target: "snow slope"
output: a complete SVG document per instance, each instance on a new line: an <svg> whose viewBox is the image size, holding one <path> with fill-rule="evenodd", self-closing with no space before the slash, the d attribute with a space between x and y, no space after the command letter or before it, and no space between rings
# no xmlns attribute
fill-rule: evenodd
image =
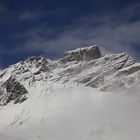
<svg viewBox="0 0 140 140"><path fill-rule="evenodd" d="M140 116L140 112L139 108L140 104L140 98L131 95L121 94L116 94L109 92L101 92L89 87L85 87L81 85L77 86L70 84L65 85L50 83L45 85L39 81L32 96L32 97L21 104L11 105L1 107L0 112L0 139L5 140L63 140L119 140L133 140L131 139L139 140L140 136L139 129L140 131L140 122L139 120ZM44 87L44 91L39 91L40 86Z"/></svg>

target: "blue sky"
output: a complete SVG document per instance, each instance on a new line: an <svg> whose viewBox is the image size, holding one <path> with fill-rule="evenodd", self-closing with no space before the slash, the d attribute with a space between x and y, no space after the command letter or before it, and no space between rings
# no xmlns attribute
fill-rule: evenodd
<svg viewBox="0 0 140 140"><path fill-rule="evenodd" d="M83 47L88 46L94 44L98 45L104 53L111 53L126 52L132 56L139 61L140 59L140 4L139 0L0 0L0 67L3 68L22 60L28 57L33 56L44 56L52 59L56 59L62 55L64 51L73 49L79 47Z"/></svg>

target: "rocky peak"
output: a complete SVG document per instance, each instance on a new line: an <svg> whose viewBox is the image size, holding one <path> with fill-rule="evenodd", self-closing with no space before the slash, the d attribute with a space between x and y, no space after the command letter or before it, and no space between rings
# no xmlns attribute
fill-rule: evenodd
<svg viewBox="0 0 140 140"><path fill-rule="evenodd" d="M101 57L101 53L99 48L95 45L93 46L92 46L84 48L79 48L75 50L69 51L65 53L63 58L62 61L63 62L78 61L85 60L89 61L87 60L93 60Z"/></svg>
<svg viewBox="0 0 140 140"><path fill-rule="evenodd" d="M48 61L49 60L43 57L36 57L34 56L29 58L24 62L22 63L26 63L30 69L30 67L33 67L38 68L39 70L44 72L48 70L48 65L47 67ZM35 66L33 66L33 65L34 65Z"/></svg>

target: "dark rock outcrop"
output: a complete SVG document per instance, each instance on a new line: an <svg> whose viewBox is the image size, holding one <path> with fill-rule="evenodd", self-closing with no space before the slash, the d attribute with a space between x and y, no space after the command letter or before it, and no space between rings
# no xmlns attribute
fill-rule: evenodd
<svg viewBox="0 0 140 140"><path fill-rule="evenodd" d="M20 103L27 99L26 95L28 92L24 86L14 78L12 77L11 77L5 82L4 82L2 86L1 86L4 92L5 91L5 94L3 91L3 94L1 91L1 96L2 94L0 101L1 102L4 98L5 100L4 104L6 104L10 102L10 101L14 101L14 103Z"/></svg>

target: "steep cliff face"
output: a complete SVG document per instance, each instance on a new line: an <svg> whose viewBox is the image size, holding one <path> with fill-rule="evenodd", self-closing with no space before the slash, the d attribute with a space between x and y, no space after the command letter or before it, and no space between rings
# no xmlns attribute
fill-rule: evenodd
<svg viewBox="0 0 140 140"><path fill-rule="evenodd" d="M87 48L80 48L75 50L69 51L64 54L64 59L63 57L61 61L66 63L67 62L74 61L78 61L87 60L87 61L96 59L101 57L101 53L99 49L96 45L92 46L91 46Z"/></svg>
<svg viewBox="0 0 140 140"><path fill-rule="evenodd" d="M140 83L140 64L134 62L136 61L125 53L119 54L109 54L102 56L101 52L97 46L89 46L91 47L77 49L72 51L66 52L64 55L64 57L56 61L52 61L48 59L41 57L32 57L13 65L6 69L0 72L0 104L5 105L10 102L19 103L27 99L30 94L34 89L35 85L40 81L46 84L49 82L60 83L64 85L67 83L72 83L75 85L83 84L83 85L92 87L100 90L107 91L112 91L129 90L136 84Z"/></svg>

